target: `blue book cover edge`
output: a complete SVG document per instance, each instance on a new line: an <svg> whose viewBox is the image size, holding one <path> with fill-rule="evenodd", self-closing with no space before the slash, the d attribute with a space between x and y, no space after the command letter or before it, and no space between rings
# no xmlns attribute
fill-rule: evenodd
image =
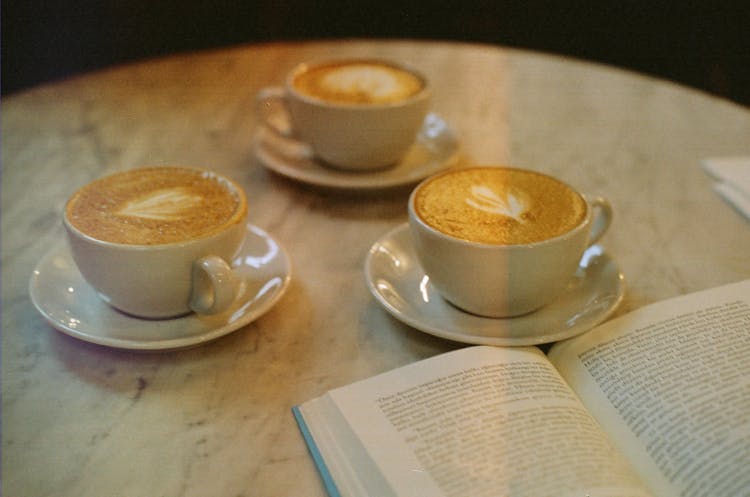
<svg viewBox="0 0 750 497"><path fill-rule="evenodd" d="M313 459L315 465L323 481L324 486L327 492L330 497L341 497L341 496L325 463L312 436L301 412L298 406L293 406L292 412L308 449Z"/></svg>

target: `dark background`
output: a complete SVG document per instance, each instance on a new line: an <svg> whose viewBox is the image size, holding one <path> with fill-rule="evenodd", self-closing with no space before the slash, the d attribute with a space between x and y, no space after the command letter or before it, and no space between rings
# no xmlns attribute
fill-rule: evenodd
<svg viewBox="0 0 750 497"><path fill-rule="evenodd" d="M562 1L480 0L436 1L244 0L99 0L7 0L2 2L2 92L6 94L69 75L119 63L186 51L263 41L368 37L457 40L495 44L563 54L627 68L676 81L750 106L750 2L666 2L635 0L588 2Z"/></svg>

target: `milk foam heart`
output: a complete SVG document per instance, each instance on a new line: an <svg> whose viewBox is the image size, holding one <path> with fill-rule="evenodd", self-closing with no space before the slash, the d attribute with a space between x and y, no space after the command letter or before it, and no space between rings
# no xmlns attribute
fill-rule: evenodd
<svg viewBox="0 0 750 497"><path fill-rule="evenodd" d="M529 196L524 192L520 190L510 188L503 194L495 191L492 187L485 185L473 185L470 189L470 196L465 199L466 204L476 209L490 213L497 214L512 218L521 223L526 222L521 215L529 209L531 202Z"/></svg>
<svg viewBox="0 0 750 497"><path fill-rule="evenodd" d="M293 84L296 89L307 96L335 103L356 104L381 104L398 102L407 99L420 92L424 86L423 81L413 73L379 61L349 61L347 62L335 62L309 67L295 76Z"/></svg>
<svg viewBox="0 0 750 497"><path fill-rule="evenodd" d="M509 168L469 168L451 171L436 176L419 187L415 194L415 208L417 213L426 224L445 234L473 242L508 245L533 243L556 237L573 229L584 220L587 210L585 201L581 195L559 180L536 172Z"/></svg>
<svg viewBox="0 0 750 497"><path fill-rule="evenodd" d="M83 187L71 198L66 208L66 216L71 225L86 235L101 241L133 245L152 245L187 241L207 236L225 229L227 225L240 222L245 217L246 205L237 193L237 189L207 172L196 169L173 167L135 169L102 178Z"/></svg>
<svg viewBox="0 0 750 497"><path fill-rule="evenodd" d="M166 189L156 190L126 202L120 208L113 211L118 216L128 216L138 218L168 221L178 221L186 216L189 211L200 207L203 201L202 196L183 187L176 187Z"/></svg>

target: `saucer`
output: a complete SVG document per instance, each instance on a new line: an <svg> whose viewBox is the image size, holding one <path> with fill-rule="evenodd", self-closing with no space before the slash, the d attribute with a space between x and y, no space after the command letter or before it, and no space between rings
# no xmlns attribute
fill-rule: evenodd
<svg viewBox="0 0 750 497"><path fill-rule="evenodd" d="M323 164L314 157L308 145L291 138L283 137L264 126L256 132L254 142L254 152L261 164L270 170L290 179L321 187L340 189L373 190L390 188L414 184L431 175L456 163L458 159L460 147L456 135L449 125L437 114L431 113L427 115L415 142L401 161L390 168L372 171L355 172L336 169Z"/></svg>
<svg viewBox="0 0 750 497"><path fill-rule="evenodd" d="M31 299L39 312L56 329L68 335L92 343L118 348L140 350L170 350L199 345L237 330L264 314L277 302L287 289L292 274L289 258L279 243L259 228L247 224L247 236L233 265L244 282L240 295L227 311L206 317L192 314L173 319L157 320L141 319L119 312L102 301L91 286L83 279L74 262L67 243L58 245L45 255L32 273L29 288Z"/></svg>
<svg viewBox="0 0 750 497"><path fill-rule="evenodd" d="M408 224L403 224L386 234L371 247L365 261L365 276L369 289L378 302L391 314L404 323L428 334L463 343L502 346L516 346L535 345L557 341L579 335L605 320L612 314L624 297L624 278L617 264L601 246L593 245L585 252L575 276L561 297L552 303L530 314L512 318L489 318L471 314L458 309L439 296L420 266L413 249Z"/></svg>

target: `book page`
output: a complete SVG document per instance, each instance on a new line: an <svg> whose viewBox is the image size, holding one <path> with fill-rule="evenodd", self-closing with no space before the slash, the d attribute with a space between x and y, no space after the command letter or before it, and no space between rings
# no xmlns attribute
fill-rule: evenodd
<svg viewBox="0 0 750 497"><path fill-rule="evenodd" d="M293 411L317 468L321 476L325 488L330 497L346 496L351 497L360 496L397 497L393 489L381 473L360 440L354 433L346 420L330 398L329 394L307 402L303 405L294 407Z"/></svg>
<svg viewBox="0 0 750 497"><path fill-rule="evenodd" d="M474 497L516 495L553 496L646 496L647 492L640 481L541 352L537 348L507 349L488 347L470 347L413 364L330 392L330 397L397 495L422 495L454 497L470 495Z"/></svg>
<svg viewBox="0 0 750 497"><path fill-rule="evenodd" d="M654 304L607 323L589 333L554 346L550 352L550 359L620 448L629 458L655 494L690 497L706 495L750 495L750 336L750 280Z"/></svg>

